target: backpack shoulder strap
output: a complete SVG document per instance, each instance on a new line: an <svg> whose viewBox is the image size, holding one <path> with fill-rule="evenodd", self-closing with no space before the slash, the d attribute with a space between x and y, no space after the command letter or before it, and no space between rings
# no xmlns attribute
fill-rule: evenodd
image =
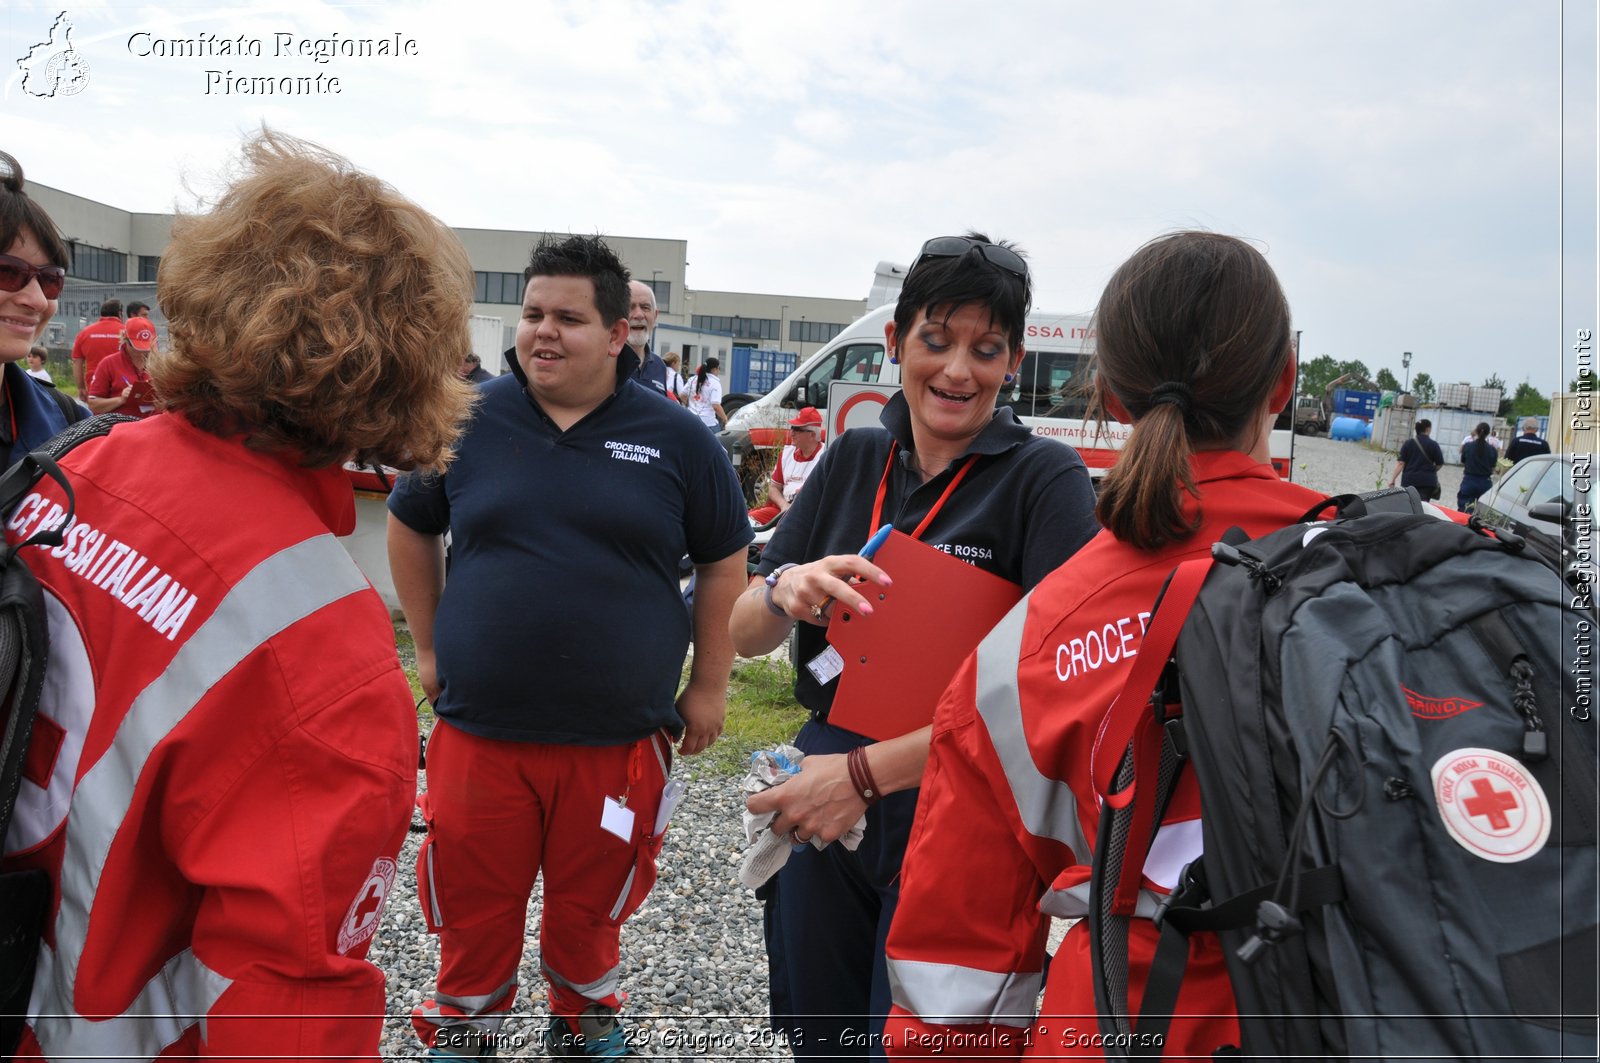
<svg viewBox="0 0 1600 1063"><path fill-rule="evenodd" d="M1335 509L1335 518L1353 518L1376 513L1392 513L1422 515L1426 513L1419 493L1412 487L1396 487L1360 494L1342 494L1326 498L1307 511L1296 523L1304 523L1322 519L1322 515L1331 507Z"/></svg>
<svg viewBox="0 0 1600 1063"><path fill-rule="evenodd" d="M1091 755L1091 774L1096 791L1103 797L1100 826L1091 864L1089 925L1094 994L1102 1033L1125 1035L1133 1032L1128 1005L1128 920L1136 910L1142 869L1155 829L1155 821L1176 777L1160 769L1161 751L1146 733L1157 722L1152 702L1181 632L1214 560L1210 556L1183 562L1173 571L1159 599L1124 686L1104 718ZM1113 1037L1107 1040L1107 1058L1126 1058L1125 1041Z"/></svg>
<svg viewBox="0 0 1600 1063"><path fill-rule="evenodd" d="M70 483L56 460L86 440L108 434L117 424L135 419L124 415L109 414L82 419L18 461L0 479L0 516L7 515L39 480L47 475L60 485L67 499L66 516L0 555L0 706L9 700L10 708L0 728L0 842L6 837L20 782L22 762L26 752L39 699L43 668L47 659L48 638L37 585L15 555L27 545L59 545L73 517L76 502Z"/></svg>
<svg viewBox="0 0 1600 1063"><path fill-rule="evenodd" d="M6 515L45 474L63 485L71 499L71 490L55 466L55 461L87 440L106 435L118 424L137 420L127 415L111 413L84 417L69 422L68 427L13 464L0 478L0 516ZM81 414L74 401L69 398L65 401Z"/></svg>
<svg viewBox="0 0 1600 1063"><path fill-rule="evenodd" d="M1091 756L1093 786L1109 806L1121 809L1134 799L1136 780L1124 788L1117 788L1114 780L1123 755L1145 713L1160 676L1172 654L1179 634L1213 562L1210 556L1184 562L1175 568L1153 612L1150 625L1140 645L1138 654L1121 691L1102 721Z"/></svg>
<svg viewBox="0 0 1600 1063"><path fill-rule="evenodd" d="M51 396L60 408L69 426L92 416L72 398L51 383L48 389Z"/></svg>

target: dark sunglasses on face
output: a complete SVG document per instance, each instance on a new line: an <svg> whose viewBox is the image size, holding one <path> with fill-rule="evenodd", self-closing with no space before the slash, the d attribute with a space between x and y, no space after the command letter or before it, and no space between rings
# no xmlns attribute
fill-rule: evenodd
<svg viewBox="0 0 1600 1063"><path fill-rule="evenodd" d="M0 255L0 290L11 292L21 291L32 279L37 278L43 295L48 299L55 299L63 289L66 274L63 268L55 266L35 266L22 259L9 255Z"/></svg>
<svg viewBox="0 0 1600 1063"><path fill-rule="evenodd" d="M1027 267L1021 257L1009 249L997 244L981 242L962 236L947 236L933 238L925 242L907 275L915 271L924 259L960 257L976 247L987 261L1021 280L1027 281Z"/></svg>

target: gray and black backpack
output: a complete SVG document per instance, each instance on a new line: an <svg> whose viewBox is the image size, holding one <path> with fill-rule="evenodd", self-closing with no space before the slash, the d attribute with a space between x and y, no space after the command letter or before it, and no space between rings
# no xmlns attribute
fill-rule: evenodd
<svg viewBox="0 0 1600 1063"><path fill-rule="evenodd" d="M1592 662L1596 620L1590 584L1566 582L1546 549L1422 513L1413 491L1333 500L1300 523L1253 541L1232 533L1206 559L1179 566L1165 591L1127 685L1100 733L1113 763L1095 766L1105 805L1094 856L1090 923L1100 1024L1111 1056L1160 1055L1194 931L1214 931L1224 947L1243 1043L1213 1050L1255 1058L1596 1058L1597 949L1596 743ZM1176 777L1194 771L1200 789L1203 851L1155 917L1161 936L1137 1016L1128 1008L1128 931L1146 855ZM1315 519L1338 502L1333 520Z"/></svg>

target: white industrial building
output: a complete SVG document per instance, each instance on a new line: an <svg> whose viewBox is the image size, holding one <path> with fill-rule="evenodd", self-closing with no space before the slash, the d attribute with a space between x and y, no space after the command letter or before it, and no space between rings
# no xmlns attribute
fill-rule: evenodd
<svg viewBox="0 0 1600 1063"><path fill-rule="evenodd" d="M802 361L867 310L867 298L847 299L689 289L687 282L688 240L605 235L635 278L653 287L661 313L658 324L675 327L658 330L656 349L684 354L686 370L697 364L705 354L717 354L726 366L731 347L775 348L795 353ZM29 192L55 219L72 252L69 280L45 340L54 353L69 348L78 330L97 318L99 303L108 298L141 299L157 307L153 316L158 327L164 325L154 293L157 268L169 240L173 215L131 212L30 181ZM544 232L459 228L454 231L464 244L476 273L475 315L498 318L503 326L501 350L509 347L523 296L523 271L532 247ZM485 357L485 368L500 368Z"/></svg>

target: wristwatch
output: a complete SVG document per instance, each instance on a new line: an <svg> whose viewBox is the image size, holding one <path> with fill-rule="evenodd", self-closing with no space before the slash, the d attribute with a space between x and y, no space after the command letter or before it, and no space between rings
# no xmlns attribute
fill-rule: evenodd
<svg viewBox="0 0 1600 1063"><path fill-rule="evenodd" d="M781 618L790 619L788 615L784 610L777 606L773 599L773 591L782 574L791 569L797 567L797 563L787 563L777 567L764 578L765 588L763 595L764 603L771 613Z"/></svg>

